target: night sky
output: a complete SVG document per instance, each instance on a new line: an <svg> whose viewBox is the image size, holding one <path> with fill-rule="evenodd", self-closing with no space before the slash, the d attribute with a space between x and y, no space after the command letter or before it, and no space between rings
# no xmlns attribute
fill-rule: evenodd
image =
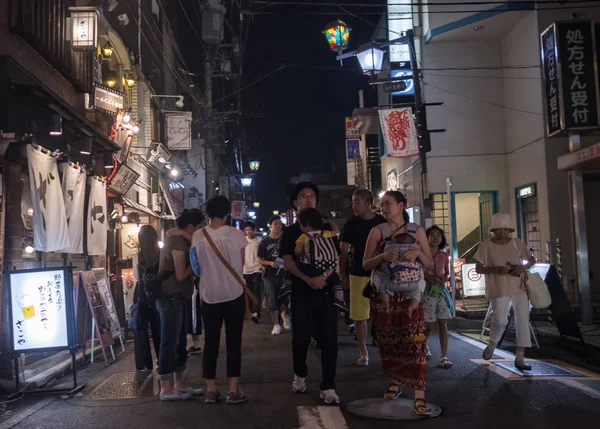
<svg viewBox="0 0 600 429"><path fill-rule="evenodd" d="M350 49L355 49L361 44L369 41L375 30L374 26L340 11L340 15L301 15L293 13L315 9L278 7L268 9L276 14L269 15L254 15L250 28L244 63L244 86L272 72L284 64L284 68L244 91L242 99L244 111L248 113L264 113L265 117L248 119L244 123L250 155L262 161L257 179L257 199L262 203L258 215L259 226L263 226L274 209L288 209L287 186L291 178L305 170L329 167L334 157L334 148L344 146L344 117L351 116L352 110L358 106L358 90L365 89L367 102L373 98L373 89L367 84L368 78L361 73L358 62L355 58L345 61L343 68L335 59L335 55L329 48L322 31L328 23L338 18L343 20L353 29L350 39ZM369 21L378 22L379 16L368 16Z"/></svg>

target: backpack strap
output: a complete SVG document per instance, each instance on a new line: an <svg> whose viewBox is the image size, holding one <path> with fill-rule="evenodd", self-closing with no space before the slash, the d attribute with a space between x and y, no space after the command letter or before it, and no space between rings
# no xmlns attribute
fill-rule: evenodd
<svg viewBox="0 0 600 429"><path fill-rule="evenodd" d="M416 241L416 235L418 228L419 225L415 223L408 223L406 226L406 234L407 234L411 235Z"/></svg>

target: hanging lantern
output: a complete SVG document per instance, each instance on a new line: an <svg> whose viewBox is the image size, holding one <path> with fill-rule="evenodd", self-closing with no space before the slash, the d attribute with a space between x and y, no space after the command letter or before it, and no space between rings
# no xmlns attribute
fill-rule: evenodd
<svg viewBox="0 0 600 429"><path fill-rule="evenodd" d="M136 81L132 74L130 72L125 78L126 85L130 88L134 87Z"/></svg>
<svg viewBox="0 0 600 429"><path fill-rule="evenodd" d="M351 30L344 22L340 20L336 20L328 25L323 32L326 38L330 48L334 51L340 52L348 47L349 38Z"/></svg>
<svg viewBox="0 0 600 429"><path fill-rule="evenodd" d="M363 71L366 74L374 74L380 72L382 69L383 63L384 51L374 47L366 47L359 50L359 51L356 55Z"/></svg>
<svg viewBox="0 0 600 429"><path fill-rule="evenodd" d="M113 88L116 86L117 80L115 74L112 72L110 72L107 77L106 84L109 88Z"/></svg>
<svg viewBox="0 0 600 429"><path fill-rule="evenodd" d="M258 171L260 167L260 161L253 160L255 161L249 161L249 166L251 171Z"/></svg>
<svg viewBox="0 0 600 429"><path fill-rule="evenodd" d="M110 58L112 55L114 51L110 41L108 41L104 47L102 49L103 57L108 58Z"/></svg>
<svg viewBox="0 0 600 429"><path fill-rule="evenodd" d="M93 50L97 49L98 21L98 10L94 7L72 7L68 9L71 13L72 35L71 33L72 48L75 50Z"/></svg>

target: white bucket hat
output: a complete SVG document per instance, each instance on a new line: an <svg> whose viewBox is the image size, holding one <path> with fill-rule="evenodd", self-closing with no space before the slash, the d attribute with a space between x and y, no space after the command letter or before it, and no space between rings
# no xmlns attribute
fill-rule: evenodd
<svg viewBox="0 0 600 429"><path fill-rule="evenodd" d="M510 230L512 232L516 231L514 225L512 222L511 215L499 213L492 216L491 224L489 230L491 232L495 230L504 229Z"/></svg>

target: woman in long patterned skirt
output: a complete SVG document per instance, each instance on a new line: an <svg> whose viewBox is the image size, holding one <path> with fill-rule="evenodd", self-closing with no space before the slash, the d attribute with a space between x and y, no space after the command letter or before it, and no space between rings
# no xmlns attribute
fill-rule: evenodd
<svg viewBox="0 0 600 429"><path fill-rule="evenodd" d="M426 416L432 414L425 401L426 372L426 329L423 304L419 304L413 311L410 307L415 297L415 290L421 290L421 281L417 282L409 295L401 292L390 293L389 303L382 303L380 290L386 290L384 283L390 278L386 267L391 263L402 261L411 262L419 261L425 268L433 264L425 231L422 227L410 223L404 207L406 201L404 195L397 191L388 191L382 199L382 213L388 222L373 229L368 238L363 264L364 270L374 270L371 283L376 292L372 294L371 313L376 339L381 357L383 370L391 379L389 386L383 397L392 401L401 395L401 384L415 390L414 410L416 414ZM396 243L397 249L386 244L390 242Z"/></svg>

